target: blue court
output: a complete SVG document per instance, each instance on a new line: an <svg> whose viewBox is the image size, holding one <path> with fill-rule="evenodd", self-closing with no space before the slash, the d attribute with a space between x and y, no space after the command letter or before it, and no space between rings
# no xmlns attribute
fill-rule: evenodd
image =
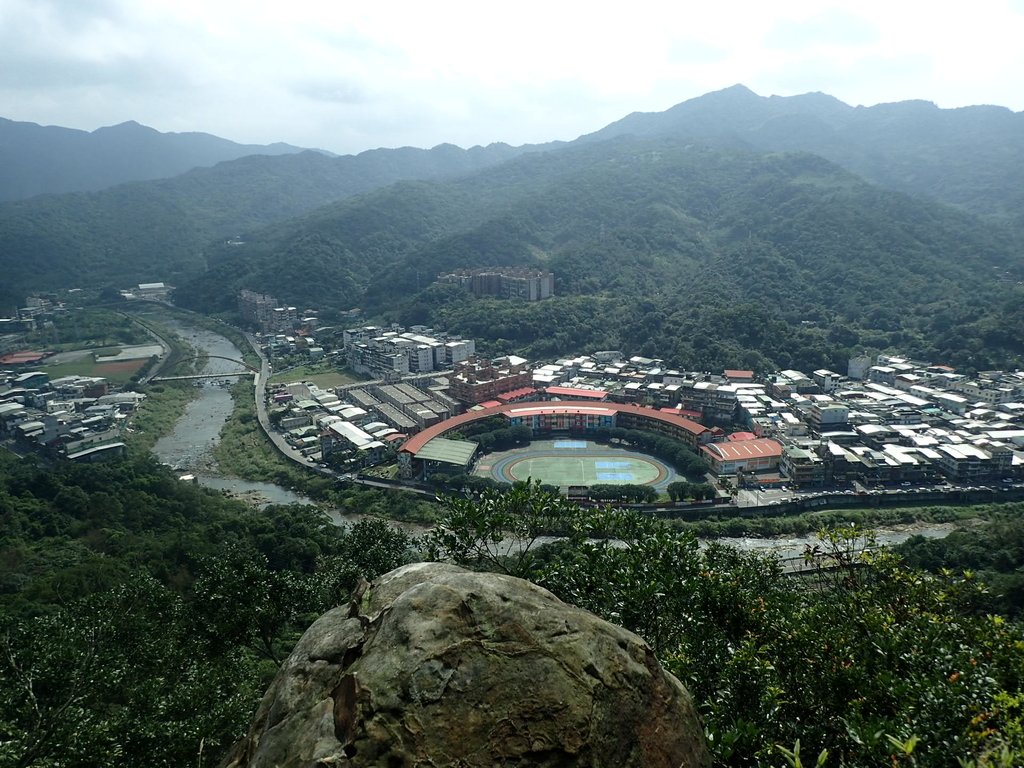
<svg viewBox="0 0 1024 768"><path fill-rule="evenodd" d="M567 440L558 440L553 442L553 447L557 449L582 449L587 447L587 441Z"/></svg>
<svg viewBox="0 0 1024 768"><path fill-rule="evenodd" d="M631 462L621 461L597 461L594 466L598 469L622 469L631 466Z"/></svg>

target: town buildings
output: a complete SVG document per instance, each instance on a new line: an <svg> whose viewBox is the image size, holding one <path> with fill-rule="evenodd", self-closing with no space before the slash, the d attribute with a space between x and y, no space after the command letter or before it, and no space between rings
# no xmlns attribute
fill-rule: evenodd
<svg viewBox="0 0 1024 768"><path fill-rule="evenodd" d="M261 294L248 290L242 290L238 297L238 309L244 323L258 327L262 333L286 331L292 329L300 319L297 307L282 305L274 296Z"/></svg>
<svg viewBox="0 0 1024 768"><path fill-rule="evenodd" d="M123 429L129 417L145 398L144 394L133 392L111 392L106 378L85 376L67 376L52 380L44 372L31 371L0 381L0 439L12 440L23 448L42 452L54 457L80 461L96 461L125 454L125 445L121 439Z"/></svg>
<svg viewBox="0 0 1024 768"><path fill-rule="evenodd" d="M523 301L538 301L554 296L554 275L550 271L517 267L489 267L491 268L464 269L438 275L438 282L458 285L470 291L477 297L495 297Z"/></svg>
<svg viewBox="0 0 1024 768"><path fill-rule="evenodd" d="M391 377L449 369L475 354L475 342L471 339L465 339L443 333L436 333L431 329L417 325L407 331L397 325L386 330L377 326L365 326L344 330L343 335L343 345L348 366L355 372L378 377Z"/></svg>
<svg viewBox="0 0 1024 768"><path fill-rule="evenodd" d="M454 399L466 405L476 405L501 398L505 401L512 399L519 399L536 391L531 385L531 373L526 359L514 356L508 356L491 360L483 360L472 357L455 365L449 379L449 395ZM511 398L505 396L512 394Z"/></svg>
<svg viewBox="0 0 1024 768"><path fill-rule="evenodd" d="M717 434L702 451L714 471L750 482L774 482L813 487L947 481L960 484L1019 479L1024 473L1024 372L990 371L967 377L950 368L892 355L852 359L850 368L861 380L823 368L809 373L790 369L757 381L750 371L684 372L667 369L661 361L604 351L534 366L532 380L538 399L599 400L660 409L703 424ZM743 445L724 442L731 431L750 431L751 437L772 440L777 447L768 454L741 461Z"/></svg>

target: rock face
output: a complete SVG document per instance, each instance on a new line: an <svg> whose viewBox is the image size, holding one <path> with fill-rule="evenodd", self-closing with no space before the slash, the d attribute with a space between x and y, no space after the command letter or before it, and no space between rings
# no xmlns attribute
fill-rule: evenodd
<svg viewBox="0 0 1024 768"><path fill-rule="evenodd" d="M546 591L523 580L432 563L406 566L377 579L350 607L328 611L304 634L263 699L248 735L235 746L223 765L229 768L360 766L412 767L585 766L616 768L685 768L710 765L702 729L687 691L656 661L650 648L638 636L562 602Z"/></svg>

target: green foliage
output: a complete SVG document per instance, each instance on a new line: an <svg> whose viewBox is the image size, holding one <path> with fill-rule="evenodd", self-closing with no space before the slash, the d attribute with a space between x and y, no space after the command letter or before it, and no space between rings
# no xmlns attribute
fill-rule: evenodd
<svg viewBox="0 0 1024 768"><path fill-rule="evenodd" d="M474 568L497 571L524 578L529 578L535 569L536 546L542 536L576 530L584 521L579 507L566 501L560 494L547 492L527 483L517 483L508 491L503 493L493 490L485 490L477 500L452 496L445 499L442 515L424 539L425 550L435 559L449 559Z"/></svg>
<svg viewBox="0 0 1024 768"><path fill-rule="evenodd" d="M909 563L932 572L951 570L955 572L975 572L991 586L985 606L987 610L1018 617L1024 614L1024 520L1021 516L1024 505L1017 503L997 508L988 521L955 531L941 539L928 539L919 536L913 537L899 547L898 551Z"/></svg>
<svg viewBox="0 0 1024 768"><path fill-rule="evenodd" d="M182 598L141 573L123 585L64 605L52 613L18 622L3 619L0 636L0 763L15 766L101 766L148 765L174 767L195 764L203 753L219 755L237 735L260 692L261 682L236 650L214 655L194 627L194 619Z"/></svg>
<svg viewBox="0 0 1024 768"><path fill-rule="evenodd" d="M631 503L654 502L658 495L654 488L646 485L626 484L596 484L589 487L589 496L593 499L603 501L619 501Z"/></svg>
<svg viewBox="0 0 1024 768"><path fill-rule="evenodd" d="M691 483L684 481L676 481L668 485L666 489L670 497L673 502L691 499L694 501L710 500L716 498L716 492L713 486L707 483Z"/></svg>
<svg viewBox="0 0 1024 768"><path fill-rule="evenodd" d="M75 308L64 314L56 315L25 336L24 344L28 347L45 347L49 349L99 349L121 345L145 344L152 343L151 337L124 313L102 308Z"/></svg>
<svg viewBox="0 0 1024 768"><path fill-rule="evenodd" d="M345 600L359 577L371 579L412 559L411 538L377 519L365 519L348 529L339 528L314 507L293 506L256 509L180 480L149 458L96 465L60 464L47 469L0 451L0 764L30 766L211 765L243 731L273 668L312 618Z"/></svg>
<svg viewBox="0 0 1024 768"><path fill-rule="evenodd" d="M306 219L256 233L245 247L221 247L211 254L211 272L179 292L192 307L219 308L237 286L284 292L327 310L358 305L371 314L433 324L480 339L483 352L548 357L601 348L618 348L664 359L675 367L709 371L737 365L754 369L842 367L852 351L898 347L910 354L978 367L1005 367L1019 355L1021 288L1000 275L1013 275L1020 239L1012 232L957 211L880 190L814 156L706 149L682 139L622 139L524 156L480 174L447 183L406 183L325 209ZM557 297L533 303L474 298L450 286L429 285L440 271L503 264L526 264L555 271ZM282 269L282 261L303 264L303 269Z"/></svg>
<svg viewBox="0 0 1024 768"><path fill-rule="evenodd" d="M530 444L533 437L532 428L524 426L501 426L487 430L477 428L473 430L470 439L478 443L481 450L485 453L508 450Z"/></svg>
<svg viewBox="0 0 1024 768"><path fill-rule="evenodd" d="M984 588L972 576L928 575L909 567L894 553L872 549L870 534L856 527L823 532L818 547L809 552L810 574L799 578L783 575L776 560L716 545L701 549L694 538L636 513L614 509L581 510L522 484L505 496L485 494L482 504L460 499L448 501L430 550L434 556L525 575L562 597L641 634L690 690L700 708L719 766L773 765L779 756L792 765L803 764L798 743L822 765L948 766L958 759L965 765L998 765L1002 754L1024 757L1024 733L1019 693L1024 677L1024 648L1020 624L976 611L984 599ZM560 533L560 540L536 548L540 532Z"/></svg>
<svg viewBox="0 0 1024 768"><path fill-rule="evenodd" d="M283 157L252 156L156 181L130 183L93 193L39 196L34 199L0 204L0 270L6 278L0 288L0 300L15 304L29 291L77 286L129 285L158 279L179 286L205 271L207 251L244 232L307 213L316 207L408 178L440 178L493 164L520 152L503 144L470 152L448 147L367 152L335 159L311 151ZM228 306L234 299L225 291L219 302Z"/></svg>

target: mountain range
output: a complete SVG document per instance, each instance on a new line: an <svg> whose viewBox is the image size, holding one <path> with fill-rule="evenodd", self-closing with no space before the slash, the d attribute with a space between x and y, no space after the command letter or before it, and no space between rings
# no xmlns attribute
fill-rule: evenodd
<svg viewBox="0 0 1024 768"><path fill-rule="evenodd" d="M95 191L126 182L159 179L178 175L196 167L207 166L256 154L269 156L298 153L304 149L283 143L267 145L245 145L204 133L162 133L133 121L100 128L90 132L55 126L46 126L0 118L0 201L24 199L42 194Z"/></svg>
<svg viewBox="0 0 1024 768"><path fill-rule="evenodd" d="M821 155L867 180L898 191L927 196L977 213L1012 218L1019 224L1023 221L1024 184L1024 115L998 106L976 106L944 110L927 101L910 101L855 108L820 92L791 97L761 97L741 84L679 104L661 113L634 113L582 139L593 142L624 134L640 137L686 136L768 151L803 151Z"/></svg>
<svg viewBox="0 0 1024 768"><path fill-rule="evenodd" d="M1021 354L1021 200L1024 171L1024 116L994 106L943 110L923 101L854 108L823 94L765 98L737 85L655 114L634 114L573 142L532 146L377 150L343 158L314 153L246 157L161 180L120 185L99 192L49 196L0 205L0 301L18 300L27 290L165 280L178 284L178 301L199 310L230 312L239 287L271 292L288 302L331 311L360 306L371 315L438 324L491 339L494 351L518 349L535 354L564 354L591 344L654 351L680 365L837 365L853 348L901 348L968 364L1004 364ZM531 306L477 299L430 283L442 268L526 263L555 270L557 298Z"/></svg>

